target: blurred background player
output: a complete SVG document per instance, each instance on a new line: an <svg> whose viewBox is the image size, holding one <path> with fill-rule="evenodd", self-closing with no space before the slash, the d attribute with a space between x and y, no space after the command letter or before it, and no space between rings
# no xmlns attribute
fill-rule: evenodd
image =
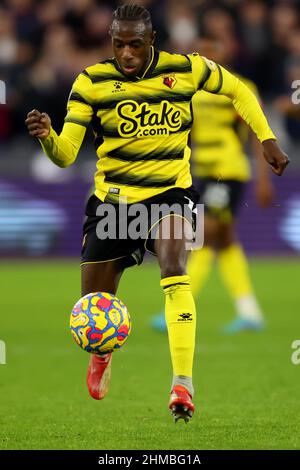
<svg viewBox="0 0 300 470"><path fill-rule="evenodd" d="M227 97L200 91L193 97L194 122L191 134L193 183L199 194L199 203L205 204L204 237L204 247L191 253L188 264L188 272L190 276L193 295L197 297L211 271L216 257L220 275L234 303L236 318L224 327L224 332L233 333L243 330L261 330L264 326L264 320L261 308L256 298L250 277L248 263L243 249L238 240L235 226L237 211L242 202L246 185L251 173L249 161L246 154L245 146L249 140L255 160L255 193L258 204L262 207L268 207L273 201L273 190L270 173L264 160L257 138L245 125ZM231 60L235 55L230 41L221 42L220 40L206 38L201 40L201 53L230 69ZM164 331L166 330L163 312L152 319L154 328ZM258 97L258 90L253 82L240 76L244 82Z"/></svg>

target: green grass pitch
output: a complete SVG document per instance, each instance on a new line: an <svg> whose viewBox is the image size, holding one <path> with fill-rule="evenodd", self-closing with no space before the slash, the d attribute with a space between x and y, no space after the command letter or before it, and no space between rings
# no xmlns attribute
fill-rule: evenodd
<svg viewBox="0 0 300 470"><path fill-rule="evenodd" d="M233 311L231 303L216 273L209 280L198 303L198 328L194 370L196 414L187 426L182 420L175 425L167 408L168 397L171 380L171 367L166 335L151 331L149 324L150 316L162 308L163 295L159 286L159 270L155 264L149 264L127 270L121 283L119 296L128 305L133 321L132 333L123 349L113 354L111 389L104 401L97 402L89 398L85 383L88 355L77 347L68 330L69 313L80 292L79 269L75 261L34 262L2 262L0 269L1 301L1 320L0 339L6 342L8 364L0 366L0 449L168 449L300 449L299 421L300 367L291 363L292 342L300 337L298 262L291 260L252 260L251 269L258 296L266 313L268 327L265 332L226 337L220 333L220 327L232 318Z"/></svg>

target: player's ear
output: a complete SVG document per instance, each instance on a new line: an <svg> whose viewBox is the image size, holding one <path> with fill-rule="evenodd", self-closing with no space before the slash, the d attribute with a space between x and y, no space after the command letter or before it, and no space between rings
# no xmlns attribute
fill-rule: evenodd
<svg viewBox="0 0 300 470"><path fill-rule="evenodd" d="M154 43L156 39L156 31L153 31L151 34L151 45L154 45Z"/></svg>

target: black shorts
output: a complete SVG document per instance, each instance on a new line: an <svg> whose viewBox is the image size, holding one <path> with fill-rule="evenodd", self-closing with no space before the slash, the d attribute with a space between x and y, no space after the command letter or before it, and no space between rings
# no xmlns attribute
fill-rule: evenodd
<svg viewBox="0 0 300 470"><path fill-rule="evenodd" d="M205 212L210 215L218 218L224 222L229 222L237 214L244 192L247 183L235 180L219 180L212 178L193 178L193 187L197 190L199 197L199 203L204 205Z"/></svg>
<svg viewBox="0 0 300 470"><path fill-rule="evenodd" d="M103 203L93 194L89 199L85 209L86 219L83 228L83 242L81 256L82 264L105 262L120 259L125 268L137 264L141 264L146 250L155 255L154 247L155 235L160 220L169 215L182 215L192 226L195 232L197 193L192 186L187 189L177 188L171 189L153 197L135 204L121 204ZM138 212L133 215L132 209L137 210L139 205L146 209L146 215L140 224L136 224ZM136 239L126 232L137 226L140 234ZM163 211L158 213L155 209L159 205L163 205ZM103 233L109 231L110 235L106 239Z"/></svg>

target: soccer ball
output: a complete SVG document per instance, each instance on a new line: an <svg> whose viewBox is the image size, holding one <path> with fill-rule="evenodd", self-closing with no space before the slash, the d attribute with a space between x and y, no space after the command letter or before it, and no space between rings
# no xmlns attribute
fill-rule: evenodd
<svg viewBox="0 0 300 470"><path fill-rule="evenodd" d="M72 336L78 345L87 352L97 354L108 353L120 348L126 342L131 330L131 320L127 308L115 295L103 292L90 293L81 298L75 305L71 313L70 320L70 327Z"/></svg>

